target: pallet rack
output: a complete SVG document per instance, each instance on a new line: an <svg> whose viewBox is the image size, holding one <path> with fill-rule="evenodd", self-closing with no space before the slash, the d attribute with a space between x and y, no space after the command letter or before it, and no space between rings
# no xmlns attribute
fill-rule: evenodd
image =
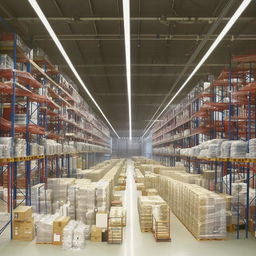
<svg viewBox="0 0 256 256"><path fill-rule="evenodd" d="M111 139L109 130L105 125L92 111L79 95L73 83L64 77L58 70L40 50L35 50L33 58L28 48L22 44L22 40L9 26L4 20L0 31L12 31L7 33L3 32L0 44L0 54L6 54L13 59L13 65L0 69L0 78L4 82L0 82L0 137L11 137L10 154L6 157L0 159L0 184L7 189L7 200L0 199L6 206L9 219L0 229L0 236L10 223L11 237L12 239L12 213L14 208L21 204L31 205L31 186L40 182L47 182L47 177L72 177L72 168L71 163L73 158L78 157L84 159L87 168L109 158L111 154ZM75 151L58 151L53 154L47 152L46 139L51 139L60 144L77 144L83 142L86 149ZM25 139L25 154L21 156L16 156L14 150L16 137ZM32 153L32 142L45 146L42 153L36 155ZM25 118L25 124L16 124L18 114L23 114ZM19 166L24 166L24 172L20 172Z"/></svg>
<svg viewBox="0 0 256 256"><path fill-rule="evenodd" d="M181 155L179 152L181 148L190 148L210 139L221 138L231 140L241 140L248 141L256 136L256 85L255 81L256 69L256 55L233 56L228 68L223 69L216 81L211 76L208 82L204 83L199 83L181 103L175 109L172 105L164 117L164 121L155 125L152 130L153 148L153 155L155 159L168 166L175 166L175 162L181 160L184 162L188 172L201 174L203 169L207 168L215 171L215 177L213 186L208 188L219 193L224 192L228 194L232 194L232 188L231 183L235 181L236 175L240 175L243 179L246 186L246 201L245 206L239 203L231 205L237 213L236 234L237 238L241 238L240 227L241 218L245 226L245 237L249 238L249 226L250 218L254 219L254 224L256 219L256 208L255 202L256 196L250 201L249 188L256 189L256 176L255 172L256 160L253 158L245 158L241 159L231 158L221 159L223 158L199 158ZM230 185L222 178L230 175ZM216 173L219 168L221 173ZM245 212L244 216L241 211Z"/></svg>

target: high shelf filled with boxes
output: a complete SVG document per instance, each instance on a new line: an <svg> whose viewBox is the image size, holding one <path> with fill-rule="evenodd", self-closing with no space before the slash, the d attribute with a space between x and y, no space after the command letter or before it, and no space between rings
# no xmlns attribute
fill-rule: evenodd
<svg viewBox="0 0 256 256"><path fill-rule="evenodd" d="M186 167L188 172L200 174L208 178L206 188L219 193L226 193L236 198L233 200L232 207L233 214L237 215L235 226L238 239L240 236L240 229L245 229L245 237L249 236L250 231L255 230L255 225L256 215L254 210L256 205L255 200L256 195L255 190L256 186L255 171L256 156L255 149L256 122L255 87L255 71L256 55L245 55L243 56L233 56L229 67L225 67L216 80L210 77L208 81L198 84L188 95L182 102L175 106L171 106L165 115L163 121L155 125L152 130L154 159L158 160L168 166L175 166L176 162L182 162Z"/></svg>
<svg viewBox="0 0 256 256"><path fill-rule="evenodd" d="M0 227L0 234L11 221L13 208L21 204L31 205L31 186L40 183L46 183L48 177L76 177L80 175L82 170L86 169L102 161L111 158L111 142L110 131L106 126L96 115L80 95L74 82L66 76L62 74L58 67L52 64L46 54L39 48L31 49L24 43L18 34L12 32L1 32L0 41L0 168L0 208L1 220L5 219ZM0 23L1 31L7 30L4 25Z"/></svg>

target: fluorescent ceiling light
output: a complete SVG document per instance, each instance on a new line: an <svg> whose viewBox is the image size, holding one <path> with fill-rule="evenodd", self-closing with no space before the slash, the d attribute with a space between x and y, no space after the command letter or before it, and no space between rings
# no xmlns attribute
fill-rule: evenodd
<svg viewBox="0 0 256 256"><path fill-rule="evenodd" d="M52 28L49 23L47 19L41 9L36 0L28 0L34 10L47 30L51 37L54 42L66 61L72 71L79 82L83 88L95 105L106 121L118 138L120 138L119 136L103 112L100 107L95 100L86 86L78 73L75 68L66 52L63 47Z"/></svg>
<svg viewBox="0 0 256 256"><path fill-rule="evenodd" d="M165 107L161 112L151 124L144 133L142 137L146 135L149 130L155 123L165 111L178 95L181 91L187 84L199 69L211 54L215 49L228 32L250 3L253 0L244 0L230 19L226 25L213 43L205 54L192 72L186 80Z"/></svg>
<svg viewBox="0 0 256 256"><path fill-rule="evenodd" d="M123 0L123 15L124 31L125 47L126 67L127 90L128 100L129 123L129 138L131 141L132 137L132 123L131 104L131 59L130 32L130 1L128 0Z"/></svg>

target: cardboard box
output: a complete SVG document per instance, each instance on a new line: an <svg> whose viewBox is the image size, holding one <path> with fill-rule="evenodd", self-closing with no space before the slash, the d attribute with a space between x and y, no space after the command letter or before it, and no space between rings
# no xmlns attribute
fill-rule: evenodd
<svg viewBox="0 0 256 256"><path fill-rule="evenodd" d="M13 210L13 220L16 221L26 221L31 219L32 217L32 207L30 206L18 206L17 208Z"/></svg>
<svg viewBox="0 0 256 256"><path fill-rule="evenodd" d="M101 242L102 240L102 229L97 227L94 225L93 225L91 229L91 241L94 242Z"/></svg>
<svg viewBox="0 0 256 256"><path fill-rule="evenodd" d="M51 244L56 245L62 245L62 235L64 227L67 225L71 218L68 216L63 216L55 219L53 223L53 240L52 238L53 243Z"/></svg>
<svg viewBox="0 0 256 256"><path fill-rule="evenodd" d="M34 220L32 217L31 219L21 222L23 221L14 221L13 224L13 238L14 240L25 241L31 241L33 240L35 236L35 231Z"/></svg>

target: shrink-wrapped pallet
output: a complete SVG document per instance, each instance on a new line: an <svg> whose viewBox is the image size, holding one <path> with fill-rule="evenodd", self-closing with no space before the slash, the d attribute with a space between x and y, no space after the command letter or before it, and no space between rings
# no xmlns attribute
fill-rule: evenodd
<svg viewBox="0 0 256 256"><path fill-rule="evenodd" d="M221 145L221 155L219 155L223 158L229 158L230 156L230 151L232 143L232 141L224 141Z"/></svg>
<svg viewBox="0 0 256 256"><path fill-rule="evenodd" d="M68 216L70 216L72 220L76 219L76 210L77 200L78 186L76 185L72 185L74 186L69 186L68 189L68 200L69 204L68 211Z"/></svg>
<svg viewBox="0 0 256 256"><path fill-rule="evenodd" d="M39 243L47 243L51 244L52 243L53 225L53 221L59 216L56 214L54 215L46 215L39 220L37 226L37 235L36 242Z"/></svg>
<svg viewBox="0 0 256 256"><path fill-rule="evenodd" d="M67 202L68 191L68 187L74 185L75 181L75 179L73 178L51 178L49 179L48 180L48 188L53 190L53 202L55 202L59 201L65 203Z"/></svg>
<svg viewBox="0 0 256 256"><path fill-rule="evenodd" d="M251 157L256 157L256 138L252 139L250 139L249 142L249 152L248 156Z"/></svg>
<svg viewBox="0 0 256 256"><path fill-rule="evenodd" d="M85 243L86 237L87 227L83 222L79 221L75 229L74 228L73 239L73 249L80 250L85 248Z"/></svg>
<svg viewBox="0 0 256 256"><path fill-rule="evenodd" d="M45 184L43 183L39 183L31 188L31 204L33 211L33 212L38 213L47 214L51 214L52 212L52 190L50 189L45 189Z"/></svg>
<svg viewBox="0 0 256 256"><path fill-rule="evenodd" d="M88 216L87 212L94 212L96 196L95 193L96 187L94 183L90 183L92 184L86 184L79 186L77 193L76 200L77 204L76 213L76 219L79 220L83 221L85 224L87 221L88 217L90 217L90 215Z"/></svg>
<svg viewBox="0 0 256 256"><path fill-rule="evenodd" d="M153 207L157 205L166 205L165 201L159 196L140 196L138 199L138 207L139 215L140 225L142 232L152 230L153 224L152 219Z"/></svg>
<svg viewBox="0 0 256 256"><path fill-rule="evenodd" d="M103 211L104 212L108 210L110 205L109 195L110 195L109 187L109 183L106 181L101 181L97 183L96 187L96 207L97 207L99 211Z"/></svg>
<svg viewBox="0 0 256 256"><path fill-rule="evenodd" d="M232 158L239 158L246 157L247 147L248 143L244 141L233 141L231 145L231 147L230 154Z"/></svg>
<svg viewBox="0 0 256 256"><path fill-rule="evenodd" d="M78 224L78 222L73 220L71 220L65 227L63 230L62 244L62 248L68 250L68 249L72 249L73 245L74 234L74 230L75 230Z"/></svg>

